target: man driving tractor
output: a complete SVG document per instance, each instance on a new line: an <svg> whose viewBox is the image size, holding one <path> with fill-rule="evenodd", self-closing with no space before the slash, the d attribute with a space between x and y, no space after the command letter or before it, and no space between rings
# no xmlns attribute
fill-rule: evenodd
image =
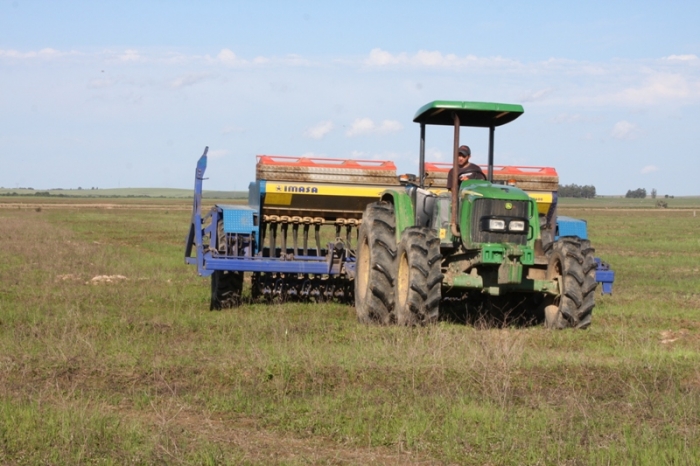
<svg viewBox="0 0 700 466"><path fill-rule="evenodd" d="M469 179L486 180L486 177L481 168L477 165L469 162L471 154L470 148L465 145L459 146L458 155L458 161L459 167L458 178L460 182ZM450 169L447 178L447 189L452 190L452 175L453 169Z"/></svg>

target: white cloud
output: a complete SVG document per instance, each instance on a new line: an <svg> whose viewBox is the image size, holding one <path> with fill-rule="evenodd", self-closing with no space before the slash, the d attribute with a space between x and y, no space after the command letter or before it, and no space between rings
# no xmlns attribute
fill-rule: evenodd
<svg viewBox="0 0 700 466"><path fill-rule="evenodd" d="M377 128L377 132L383 134L397 132L402 131L403 127L398 121L392 120L383 120L380 126Z"/></svg>
<svg viewBox="0 0 700 466"><path fill-rule="evenodd" d="M279 64L286 66L299 66L310 65L309 61L296 54L291 54L281 58L272 58L261 56L256 57L252 60L248 60L240 57L231 50L227 48L223 48L215 58L216 62L229 66L245 66L256 65Z"/></svg>
<svg viewBox="0 0 700 466"><path fill-rule="evenodd" d="M275 60L280 62L286 65L293 66L302 66L309 65L310 61L301 57L300 55L290 54L283 58ZM272 60L264 59L267 60L265 63ZM263 57L258 57L261 58Z"/></svg>
<svg viewBox="0 0 700 466"><path fill-rule="evenodd" d="M192 73L180 77L171 82L171 87L176 89L184 87L191 86L206 80L211 76L209 73Z"/></svg>
<svg viewBox="0 0 700 466"><path fill-rule="evenodd" d="M114 85L116 83L112 80L107 78L105 79L94 79L88 82L88 88L95 89L103 89L108 88Z"/></svg>
<svg viewBox="0 0 700 466"><path fill-rule="evenodd" d="M438 149L434 148L427 148L425 155L425 159L432 162L439 162L448 161L446 156L443 152Z"/></svg>
<svg viewBox="0 0 700 466"><path fill-rule="evenodd" d="M222 134L243 133L245 132L245 128L236 126L234 125L228 125L230 126L226 126L221 130Z"/></svg>
<svg viewBox="0 0 700 466"><path fill-rule="evenodd" d="M45 48L38 51L20 52L16 50L6 50L0 49L0 58L32 59L33 58L47 59L58 58L70 54L75 54L75 52L71 52L67 53L51 48Z"/></svg>
<svg viewBox="0 0 700 466"><path fill-rule="evenodd" d="M222 149L218 149L216 150L209 150L208 153L208 157L210 157L214 159L222 158L228 155L229 151L227 150Z"/></svg>
<svg viewBox="0 0 700 466"><path fill-rule="evenodd" d="M618 93L614 98L622 103L637 105L649 105L664 101L680 100L692 97L696 97L700 96L700 86L696 80L694 84L690 84L685 76L679 74L659 73L650 77L642 86L626 89Z"/></svg>
<svg viewBox="0 0 700 466"><path fill-rule="evenodd" d="M321 139L333 129L334 125L332 121L324 121L318 123L312 127L308 128L304 131L304 136L314 139Z"/></svg>
<svg viewBox="0 0 700 466"><path fill-rule="evenodd" d="M691 54L687 54L683 55L671 55L667 57L665 57L666 60L673 61L694 61L698 59L697 55Z"/></svg>
<svg viewBox="0 0 700 466"><path fill-rule="evenodd" d="M185 66L200 63L217 64L231 67L238 66L262 66L270 64L295 67L312 65L311 61L296 54L291 54L281 57L271 57L259 56L249 59L238 56L234 51L228 48L223 48L214 56L209 55L187 54L170 50L163 52L157 50L149 49L144 52L136 49L117 50L113 49L107 49L92 53L72 51L66 52L51 48L24 52L12 49L0 49L0 59L20 59L24 60L37 59L56 59L71 56L78 56L90 62L106 60L113 64L113 62L124 63L142 63L151 62L173 66Z"/></svg>
<svg viewBox="0 0 700 466"><path fill-rule="evenodd" d="M63 55L65 54L57 50L50 48L46 48L44 49L43 49L38 52L38 56L42 58L55 58Z"/></svg>
<svg viewBox="0 0 700 466"><path fill-rule="evenodd" d="M659 170L660 169L656 166L652 165L648 165L644 167L643 167L640 172L642 174L647 174L655 172Z"/></svg>
<svg viewBox="0 0 700 466"><path fill-rule="evenodd" d="M575 114L561 113L550 119L550 122L557 124L568 123L574 123L581 122L584 118L579 114Z"/></svg>
<svg viewBox="0 0 700 466"><path fill-rule="evenodd" d="M399 131L404 128L398 121L392 120L383 120L380 125L375 124L373 120L365 117L357 119L353 122L350 128L346 132L347 137L351 137L368 134L385 134Z"/></svg>
<svg viewBox="0 0 700 466"><path fill-rule="evenodd" d="M565 113L561 113L549 119L550 122L556 124L564 124L587 123L596 123L601 121L603 119L599 116L586 116L578 113L574 114Z"/></svg>
<svg viewBox="0 0 700 466"><path fill-rule="evenodd" d="M225 48L220 51L216 58L220 62L228 66L233 66L246 63L245 61L238 58L234 52L229 49Z"/></svg>
<svg viewBox="0 0 700 466"><path fill-rule="evenodd" d="M351 126L346 132L346 135L350 137L365 134L371 133L375 128L375 124L371 119L367 118L362 118L360 119L356 119Z"/></svg>
<svg viewBox="0 0 700 466"><path fill-rule="evenodd" d="M611 133L611 137L615 139L624 140L629 140L636 139L640 132L638 127L632 123L623 120L616 123L613 128Z"/></svg>
<svg viewBox="0 0 700 466"><path fill-rule="evenodd" d="M417 67L459 67L479 65L479 66L508 65L518 65L517 61L499 57L481 58L471 55L460 57L454 54L444 54L438 51L430 51L420 50L412 55L403 52L395 55L383 50L379 48L371 49L369 56L364 60L364 64L370 66L380 66L405 65Z"/></svg>
<svg viewBox="0 0 700 466"><path fill-rule="evenodd" d="M544 88L546 89L541 89L533 92L529 92L520 98L521 102L530 102L539 101L544 99L553 92L553 88Z"/></svg>
<svg viewBox="0 0 700 466"><path fill-rule="evenodd" d="M146 60L137 50L129 49L118 55L118 59L123 62L141 62Z"/></svg>
<svg viewBox="0 0 700 466"><path fill-rule="evenodd" d="M444 56L439 51L426 51L420 50L411 59L412 64L415 64L425 66L448 66L457 62L458 60L457 56L453 54L449 54Z"/></svg>
<svg viewBox="0 0 700 466"><path fill-rule="evenodd" d="M14 50L8 50L0 49L0 57L7 58L29 58L36 55L35 51L30 53L34 53L34 55L29 56L29 53L24 53Z"/></svg>
<svg viewBox="0 0 700 466"><path fill-rule="evenodd" d="M377 48L371 50L369 57L365 60L365 64L378 66L398 64L400 59L395 57L390 53ZM405 56L405 53L401 55Z"/></svg>
<svg viewBox="0 0 700 466"><path fill-rule="evenodd" d="M170 52L163 56L158 58L159 62L163 64L172 65L186 65L196 57L189 56L178 52Z"/></svg>

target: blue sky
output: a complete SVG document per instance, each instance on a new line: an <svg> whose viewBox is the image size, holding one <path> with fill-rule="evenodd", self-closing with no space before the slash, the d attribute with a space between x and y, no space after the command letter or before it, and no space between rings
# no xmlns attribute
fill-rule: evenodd
<svg viewBox="0 0 700 466"><path fill-rule="evenodd" d="M222 2L132 1L108 2L0 0L0 186L7 188L146 187L191 188L196 160L206 145L211 149L206 189L244 190L254 177L255 154L394 160L402 172L417 172L419 132L412 120L417 108L433 100L491 101L523 104L525 115L496 131L496 164L557 167L561 184L594 184L599 194L623 194L630 189L656 189L661 195L700 195L700 132L696 130L700 116L700 2L532 2L406 1L342 2L290 1ZM427 155L431 161L448 161L451 148L451 132L444 128L427 128ZM463 129L461 139L472 147L474 162L485 163L489 135L483 130Z"/></svg>

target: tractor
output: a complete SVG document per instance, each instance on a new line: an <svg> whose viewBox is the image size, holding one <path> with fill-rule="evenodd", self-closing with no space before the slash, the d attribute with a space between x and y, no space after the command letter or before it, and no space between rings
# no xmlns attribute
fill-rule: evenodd
<svg viewBox="0 0 700 466"><path fill-rule="evenodd" d="M597 284L596 274L607 272L594 256L584 221L556 216L557 172L535 167L494 167L494 129L511 122L523 114L523 106L510 104L454 101L434 101L419 109L413 120L420 125L419 175L403 175L403 186L387 188L377 201L368 205L363 213L357 246L354 288L355 307L359 321L413 326L428 324L438 321L442 309L466 307L466 312L496 308L505 316L539 318L550 328L586 328L590 325ZM461 126L489 129L487 180L468 180L458 183L458 153ZM459 186L447 193L443 188L445 167L425 162L425 138L427 125L454 126L452 186Z"/></svg>

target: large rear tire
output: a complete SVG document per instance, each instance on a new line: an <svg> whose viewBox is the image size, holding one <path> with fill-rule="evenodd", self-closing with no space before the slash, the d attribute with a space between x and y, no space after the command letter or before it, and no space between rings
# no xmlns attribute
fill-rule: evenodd
<svg viewBox="0 0 700 466"><path fill-rule="evenodd" d="M243 283L244 277L243 272L225 271L215 271L211 276L211 291L210 310L220 310L239 306L241 302ZM217 224L217 249L220 254L230 253L230 250L237 250L237 244L227 244L227 238L224 231L223 225L223 221L219 220Z"/></svg>
<svg viewBox="0 0 700 466"><path fill-rule="evenodd" d="M398 264L395 311L397 324L409 326L422 325L433 323L438 320L442 278L441 267L440 241L431 229L423 227L410 227L403 232L398 249Z"/></svg>
<svg viewBox="0 0 700 466"><path fill-rule="evenodd" d="M368 205L364 213L359 231L355 285L355 306L358 320L363 323L372 323L391 324L395 318L393 314L395 299L394 294L397 250L395 236L396 232L394 208L392 204L383 201Z"/></svg>
<svg viewBox="0 0 700 466"><path fill-rule="evenodd" d="M545 325L549 328L557 329L570 328L584 329L590 327L592 312L595 305L595 292L597 285L595 274L596 264L594 258L594 250L590 245L590 241L572 237L563 237L553 243L548 253L549 259L547 273L547 280L558 280L560 285L560 296L545 306Z"/></svg>

